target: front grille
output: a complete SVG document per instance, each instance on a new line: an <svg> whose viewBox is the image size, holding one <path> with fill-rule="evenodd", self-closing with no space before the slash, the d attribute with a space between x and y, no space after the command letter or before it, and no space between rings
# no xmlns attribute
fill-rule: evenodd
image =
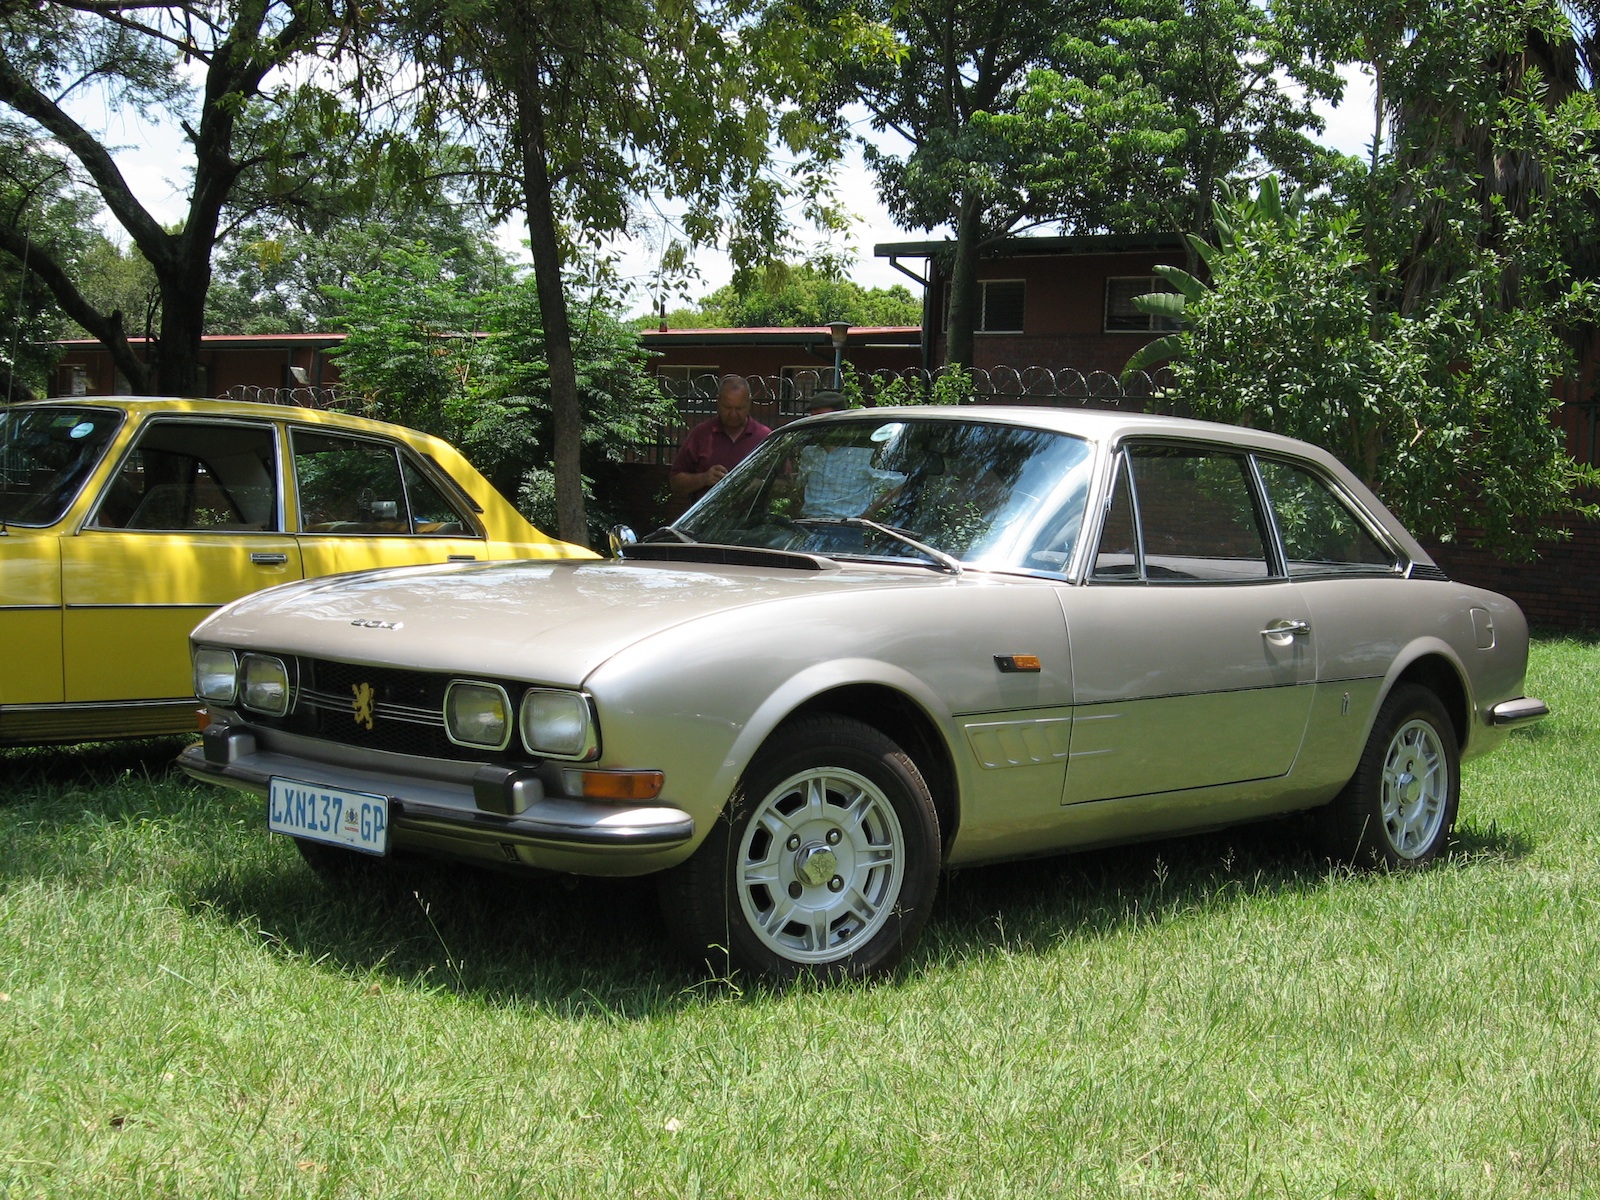
<svg viewBox="0 0 1600 1200"><path fill-rule="evenodd" d="M389 752L464 761L524 761L526 757L515 744L505 751L457 746L446 737L443 709L445 692L451 680L459 676L400 669L361 666L324 659L301 657L295 659L298 681L294 705L284 718L264 718L252 713L252 720L259 724L344 745ZM364 707L357 720L363 686L370 689L370 730ZM512 684L507 691L515 696L518 685Z"/></svg>

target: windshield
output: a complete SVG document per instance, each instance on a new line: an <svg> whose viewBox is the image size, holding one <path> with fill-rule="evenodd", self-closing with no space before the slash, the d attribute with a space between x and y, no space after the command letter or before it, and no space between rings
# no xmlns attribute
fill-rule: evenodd
<svg viewBox="0 0 1600 1200"><path fill-rule="evenodd" d="M0 523L28 526L46 526L54 523L67 511L103 454L125 417L121 410L80 407L49 407L45 408L0 409Z"/></svg>
<svg viewBox="0 0 1600 1200"><path fill-rule="evenodd" d="M1093 457L1090 444L1074 436L999 423L901 416L800 423L770 436L741 466L676 524L675 529L700 542L779 549L838 557L888 559L936 566L941 554L971 566L1064 572L1081 528Z"/></svg>

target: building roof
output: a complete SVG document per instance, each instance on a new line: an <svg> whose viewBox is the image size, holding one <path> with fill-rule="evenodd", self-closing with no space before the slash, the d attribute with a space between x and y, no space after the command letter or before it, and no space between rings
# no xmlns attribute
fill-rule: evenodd
<svg viewBox="0 0 1600 1200"><path fill-rule="evenodd" d="M253 349L266 349L308 346L313 348L335 346L348 338L344 332L313 332L308 333L238 334L208 334L201 337L202 348ZM94 348L103 345L97 338L68 338L56 340L52 344L68 348ZM143 346L149 340L142 336L131 336L127 339L130 345Z"/></svg>
<svg viewBox="0 0 1600 1200"><path fill-rule="evenodd" d="M1177 234L1124 235L1120 234L1091 234L1087 235L1010 237L982 248L982 257L1008 257L1090 255L1175 250L1184 250L1185 238ZM880 243L874 246L875 257L934 257L953 250L955 243L951 238L927 241Z"/></svg>
<svg viewBox="0 0 1600 1200"><path fill-rule="evenodd" d="M702 328L692 329L645 330L640 334L642 344L655 349L664 349L670 346L786 345L811 345L820 342L831 345L830 329L825 326L813 327ZM862 326L849 328L846 345L856 348L872 345L893 346L920 346L921 326L899 326L877 327Z"/></svg>

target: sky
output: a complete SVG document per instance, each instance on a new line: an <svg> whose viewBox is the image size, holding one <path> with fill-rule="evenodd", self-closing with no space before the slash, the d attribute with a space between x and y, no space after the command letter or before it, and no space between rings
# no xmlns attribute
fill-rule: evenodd
<svg viewBox="0 0 1600 1200"><path fill-rule="evenodd" d="M132 190L157 219L168 225L181 219L186 208L185 174L189 156L180 131L169 122L147 120L131 110L109 110L86 100L73 115L86 125L100 132L113 147L113 156ZM880 202L858 147L847 156L838 180L838 199L856 217L846 242L857 258L849 277L869 288L911 284L909 279L872 253L875 243L949 237L950 230L920 231L897 228ZM1349 154L1365 154L1371 135L1373 90L1370 76L1354 70L1347 72L1345 96L1339 107L1318 106L1327 124L1323 142ZM634 311L650 310L654 302L643 288L657 262L662 228L674 214L647 212L644 224L651 234L608 247L618 255L621 277L637 285L630 306ZM714 249L702 249L694 260L702 281L690 291L697 298L728 282L733 270L726 254ZM502 226L497 235L505 251L528 261L520 217ZM126 237L108 213L101 218L109 236L125 244ZM803 247L819 240L800 229L796 236ZM872 136L863 118L855 127L861 136ZM669 306L682 303L669 297Z"/></svg>

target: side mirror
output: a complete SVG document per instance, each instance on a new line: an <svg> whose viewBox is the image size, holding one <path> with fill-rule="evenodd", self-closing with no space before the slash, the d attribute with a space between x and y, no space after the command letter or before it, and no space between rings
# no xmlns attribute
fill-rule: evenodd
<svg viewBox="0 0 1600 1200"><path fill-rule="evenodd" d="M621 558L625 547L636 544L638 539L634 531L629 525L619 524L610 528L608 532L608 541L612 558Z"/></svg>

